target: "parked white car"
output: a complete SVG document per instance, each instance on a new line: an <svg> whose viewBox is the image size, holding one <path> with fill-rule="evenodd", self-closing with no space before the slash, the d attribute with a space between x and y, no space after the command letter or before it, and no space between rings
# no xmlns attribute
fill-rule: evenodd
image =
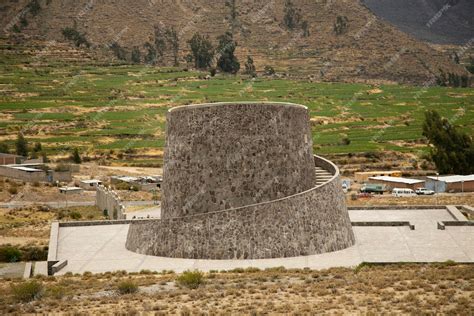
<svg viewBox="0 0 474 316"><path fill-rule="evenodd" d="M418 195L411 189L403 188L394 188L392 191L392 196L397 197L409 197Z"/></svg>
<svg viewBox="0 0 474 316"><path fill-rule="evenodd" d="M436 193L432 190L431 190L424 188L420 188L415 191L415 193L418 195L433 195Z"/></svg>

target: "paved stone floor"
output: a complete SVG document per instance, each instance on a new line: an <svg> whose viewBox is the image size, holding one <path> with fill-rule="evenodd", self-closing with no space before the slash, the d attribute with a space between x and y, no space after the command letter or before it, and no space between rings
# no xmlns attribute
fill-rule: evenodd
<svg viewBox="0 0 474 316"><path fill-rule="evenodd" d="M474 227L446 227L446 230L437 230L437 221L454 220L448 211L441 209L436 210L349 210L351 221L410 221L417 228L411 231L408 226L394 227L353 227L356 237L356 246L332 253L300 257L256 260L200 260L167 258L141 255L124 249L129 224L73 227L61 227L59 231L57 256L59 260L68 259L68 265L57 274L63 274L67 272L80 273L87 271L94 273L121 270L135 272L145 269L160 271L165 269L180 272L187 269L212 270L227 270L239 267L254 267L263 268L281 266L289 268L303 268L320 269L339 266L355 266L362 262L439 262L450 260L461 262L474 262Z"/></svg>

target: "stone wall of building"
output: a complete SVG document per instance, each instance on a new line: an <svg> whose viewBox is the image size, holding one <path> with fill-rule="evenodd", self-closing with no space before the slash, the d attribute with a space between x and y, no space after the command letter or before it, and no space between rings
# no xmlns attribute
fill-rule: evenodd
<svg viewBox="0 0 474 316"><path fill-rule="evenodd" d="M119 197L114 191L110 190L104 186L98 185L96 188L96 205L102 212L107 209L108 217L111 219L117 220L118 219L125 219L125 207Z"/></svg>
<svg viewBox="0 0 474 316"><path fill-rule="evenodd" d="M217 103L172 108L168 113L162 191L162 218L172 218L239 207L278 199L311 189L315 184L315 177L312 152L312 140L309 122L309 113L306 107L300 105L277 103L236 103L230 104Z"/></svg>
<svg viewBox="0 0 474 316"><path fill-rule="evenodd" d="M0 176L16 179L28 182L47 182L48 178L46 172L43 171L29 172L4 166L0 166Z"/></svg>
<svg viewBox="0 0 474 316"><path fill-rule="evenodd" d="M315 254L339 250L352 246L355 241L342 190L339 172L336 166L323 158L315 157L315 164L331 172L334 176L330 181L300 193L275 200L241 207L208 213L199 213L183 217L135 222L130 224L126 246L129 250L143 254L180 258L221 259L257 259L299 256Z"/></svg>

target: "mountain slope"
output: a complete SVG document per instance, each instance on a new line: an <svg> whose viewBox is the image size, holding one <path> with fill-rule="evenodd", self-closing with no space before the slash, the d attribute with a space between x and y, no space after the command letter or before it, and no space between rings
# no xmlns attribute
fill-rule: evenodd
<svg viewBox="0 0 474 316"><path fill-rule="evenodd" d="M474 1L470 0L362 0L365 5L378 16L397 26L402 30L422 40L440 44L456 44L463 45L474 37Z"/></svg>
<svg viewBox="0 0 474 316"><path fill-rule="evenodd" d="M129 54L134 46L139 46L143 56L145 42L153 42L154 24L162 28L173 27L177 30L180 41L180 62L185 64L185 57L188 53L187 41L197 32L209 35L215 44L217 36L232 28L239 44L237 53L240 60L244 61L247 55L253 56L258 70L262 70L265 65L271 65L279 72L302 76L309 76L318 80L341 81L391 81L423 84L433 82L440 69L448 73L467 74L463 68L454 64L442 54L379 19L358 1L332 0L293 0L294 7L301 10L302 20L307 20L309 27L309 36L305 37L300 29L290 31L283 25L285 0L277 0L266 2L255 0L236 0L236 20L231 20L230 8L225 1L195 0L137 0L133 1L119 0L99 2L87 0L40 0L41 9L36 15L25 13L29 24L21 29L21 34L52 40L64 41L61 31L64 27L75 27L86 34L87 39L97 48L109 47L112 42L118 42ZM8 34L12 34L12 22L30 1L24 0L5 0L0 6L1 28ZM338 16L347 18L347 31L340 35L335 35L334 26ZM167 51L162 63L170 64L172 60L171 52Z"/></svg>

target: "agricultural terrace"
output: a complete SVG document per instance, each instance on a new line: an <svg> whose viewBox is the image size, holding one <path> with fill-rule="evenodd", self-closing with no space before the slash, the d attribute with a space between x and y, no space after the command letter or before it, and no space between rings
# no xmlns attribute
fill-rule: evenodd
<svg viewBox="0 0 474 316"><path fill-rule="evenodd" d="M374 86L362 84L336 83L314 83L307 80L293 80L262 78L250 79L246 77L218 75L206 80L207 73L170 68L147 67L139 65L106 65L93 61L85 63L43 62L28 54L7 54L4 48L0 53L0 140L4 140L12 146L17 132L21 128L30 142L41 142L49 155L54 155L78 146L82 152L90 153L113 150L117 152L138 149L142 152L153 151L159 153L164 145L165 118L167 110L173 106L196 103L224 101L278 101L304 104L311 110L313 139L316 153L324 154L387 151L423 153L427 149L421 133L425 110L435 109L465 131L474 134L474 89L432 87L428 88L393 85Z"/></svg>

